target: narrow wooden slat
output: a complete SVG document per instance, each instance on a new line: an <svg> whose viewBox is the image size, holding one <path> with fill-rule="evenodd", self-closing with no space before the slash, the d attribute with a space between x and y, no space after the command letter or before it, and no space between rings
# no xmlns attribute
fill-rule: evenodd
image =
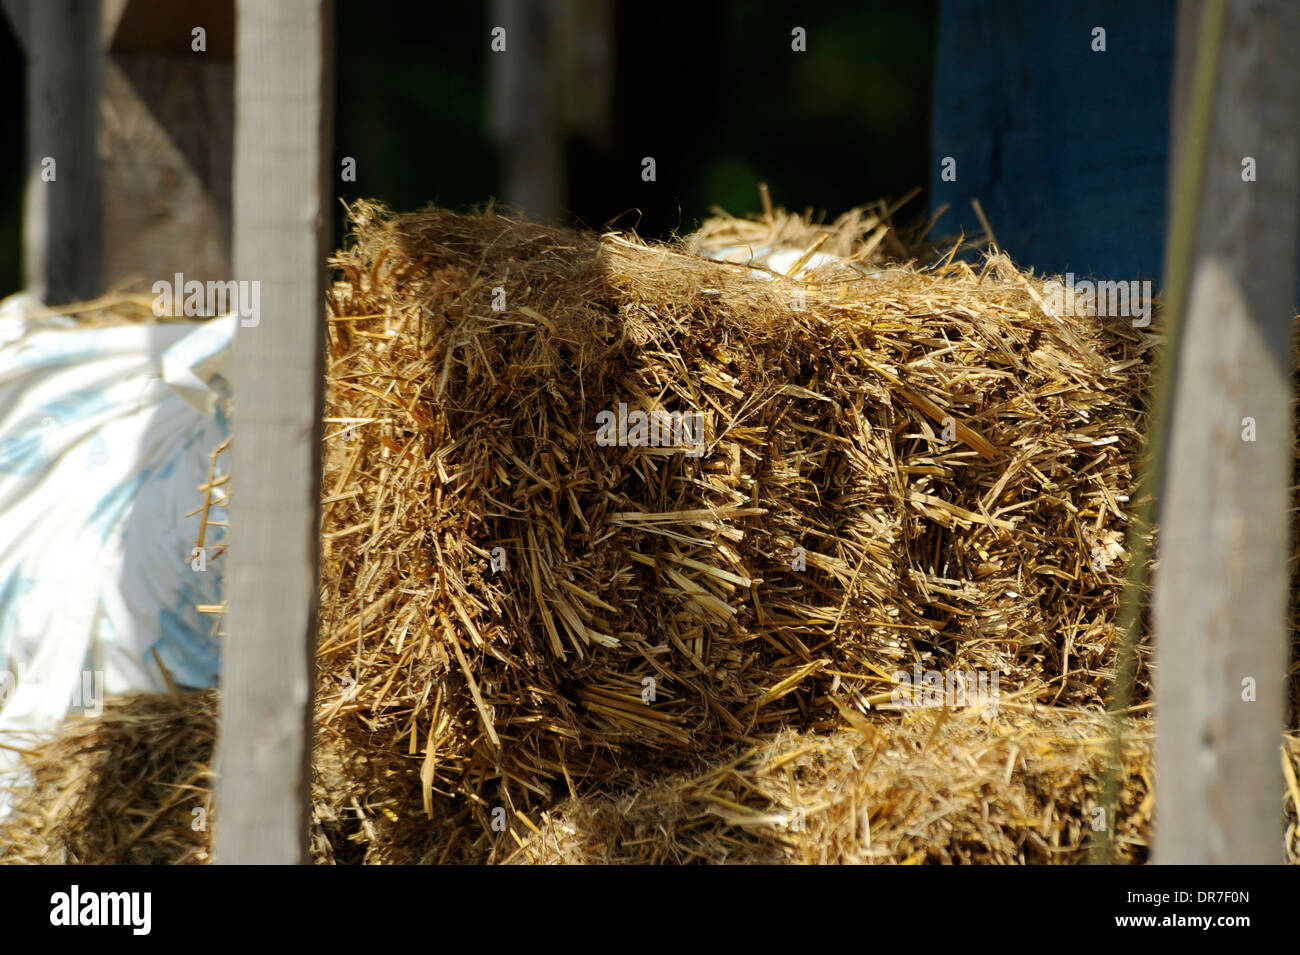
<svg viewBox="0 0 1300 955"><path fill-rule="evenodd" d="M506 51L489 53L492 89L493 127L503 151L505 201L538 221L553 221L561 214L563 201L563 151L558 79L560 67L556 55L559 7L553 3L533 3L526 0L492 0L489 29L505 29Z"/></svg>
<svg viewBox="0 0 1300 955"><path fill-rule="evenodd" d="M1285 714L1290 482L1292 462L1292 326L1300 155L1300 64L1293 53L1300 36L1300 7L1286 0L1227 5L1181 353L1175 377L1153 607L1156 656L1157 769L1156 862L1178 864L1273 863L1282 861L1281 774L1278 753ZM1179 29L1179 62L1192 55L1193 33L1185 24ZM1253 156L1258 181L1243 182L1241 161ZM1254 420L1255 441L1242 440L1245 418ZM1199 16L1199 4L1183 4L1179 17ZM1247 701L1245 680L1254 682L1254 702ZM1175 74L1185 78L1193 73L1184 63Z"/></svg>
<svg viewBox="0 0 1300 955"><path fill-rule="evenodd" d="M233 468L239 475L232 489L227 628L216 798L215 858L221 863L298 863L306 861L312 686L312 644L315 638L325 272L330 144L331 48L329 0L240 0L237 16L236 110L234 212L236 278L260 283L260 317L241 322L235 347Z"/></svg>
<svg viewBox="0 0 1300 955"><path fill-rule="evenodd" d="M99 176L95 136L98 118L98 5L77 0L42 0L26 4L25 44L28 60L27 147L23 223L23 270L25 287L51 305L92 298L99 292ZM53 161L53 182L42 177L49 159ZM11 12L17 25L22 11L16 6Z"/></svg>

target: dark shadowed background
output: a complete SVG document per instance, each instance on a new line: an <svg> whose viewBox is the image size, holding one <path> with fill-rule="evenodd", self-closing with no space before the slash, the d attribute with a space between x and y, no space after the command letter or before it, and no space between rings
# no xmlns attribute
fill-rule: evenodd
<svg viewBox="0 0 1300 955"><path fill-rule="evenodd" d="M773 2L664 2L615 4L611 129L607 143L573 135L567 142L566 208L571 218L597 228L615 221L654 237L691 229L716 204L738 213L758 208L757 183L769 181L776 202L837 213L855 204L903 193L928 181L929 111L938 19L936 2L800 6ZM457 0L428 3L337 0L335 157L355 157L358 181L339 184L341 197L376 197L401 210L432 202L459 209L503 195L499 156L489 125L490 4ZM0 17L0 81L10 103L0 156L0 295L19 288L23 117L26 103L24 59L8 24ZM809 53L792 53L790 30L797 25L808 30ZM656 157L658 182L641 182L641 158ZM919 219L925 207L921 196L908 209Z"/></svg>
<svg viewBox="0 0 1300 955"><path fill-rule="evenodd" d="M768 0L663 0L654 4L614 3L609 73L570 76L569 109L608 98L607 120L598 134L577 126L562 136L562 210L567 220L598 229L614 224L656 238L690 231L716 205L738 214L758 209L758 183L769 182L775 203L834 216L854 205L922 190L895 218L905 226L943 205L949 208L934 231L939 237L979 231L969 200L979 197L1003 247L1019 262L1047 272L1158 277L1161 272L1174 0L1070 2L943 0L804 5ZM335 160L355 159L357 181L337 183L340 198L373 197L403 211L431 203L463 209L510 195L506 156L494 134L491 34L502 7L477 0L401 3L390 0L336 0ZM0 79L11 103L0 153L0 295L19 288L26 87L24 59L6 19L0 16ZM957 159L957 182L940 179L940 160ZM807 30L807 52L791 51L793 27ZM655 157L657 181L641 181L642 159ZM529 31L514 30L512 53L529 47ZM1106 50L1094 49L1095 28L1105 29Z"/></svg>
<svg viewBox="0 0 1300 955"><path fill-rule="evenodd" d="M740 212L758 207L757 183L769 181L776 201L838 212L857 204L927 183L929 113L937 20L936 3L811 5L793 11L787 2L702 3L668 0L653 4L615 3L611 136L603 145L579 134L568 138L567 211L572 218L598 228L615 219L654 237L690 229L715 204ZM358 160L358 182L343 185L344 196L375 196L405 210L430 202L456 208L502 194L497 152L489 131L489 5L456 1L407 10L405 3L338 4L337 109L336 151ZM790 30L805 26L813 53L792 53ZM656 158L658 182L641 182L641 159Z"/></svg>

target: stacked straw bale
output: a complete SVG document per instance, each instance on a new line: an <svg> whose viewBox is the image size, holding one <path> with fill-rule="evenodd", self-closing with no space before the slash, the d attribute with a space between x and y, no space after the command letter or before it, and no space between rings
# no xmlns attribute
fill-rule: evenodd
<svg viewBox="0 0 1300 955"><path fill-rule="evenodd" d="M1124 553L1125 510L1142 417L1137 400L1154 337L1117 320L1063 319L1046 311L1036 283L998 255L978 273L959 260L926 270L878 267L878 218L844 219L834 240L851 258L794 279L616 235L598 238L487 215L429 211L399 217L364 202L353 207L354 241L334 260L344 279L332 288L324 482L321 668L322 725L412 786L404 801L430 813L436 795L525 811L573 793L585 778L607 784L626 768L689 769L774 729L827 730L871 716L891 700L896 670L996 671L1003 697L1061 705L1096 705L1103 692ZM627 409L705 414L702 456L675 447L603 446L596 440L599 413Z"/></svg>
<svg viewBox="0 0 1300 955"><path fill-rule="evenodd" d="M504 858L513 863L919 864L1061 864L1086 862L1096 824L1102 823L1102 789L1110 738L1109 722L1093 712L1055 708L1006 712L991 726L965 712L921 710L898 724L807 735L785 730L707 772L644 782L618 795L569 800L544 815L537 829ZM1150 727L1129 727L1115 837L1117 862L1145 861L1153 801Z"/></svg>
<svg viewBox="0 0 1300 955"><path fill-rule="evenodd" d="M0 822L0 864L186 864L210 862L211 763L216 730L217 691L182 694L139 694L106 700L102 716L69 719L53 739L33 750L26 758L31 784L14 792L12 815Z"/></svg>
<svg viewBox="0 0 1300 955"><path fill-rule="evenodd" d="M721 218L671 247L434 209L403 216L360 202L330 295L313 849L317 862L724 861L1081 861L1102 772L1101 700L1113 661L1113 618L1124 571L1123 534L1144 416L1139 400L1156 336L1122 321L1052 315L1040 280L995 254L977 271L950 256L927 269L904 264L884 207L821 226L777 212L753 222ZM46 812L31 845L0 826L0 860L59 853L89 862L141 857L203 862L207 836L167 816L177 791L204 800L215 696L133 703L136 723L76 724L31 758L37 784L16 818L28 819L57 792L81 792L78 812ZM996 673L997 710L891 710L898 670ZM1151 791L1149 720L1131 722L1118 835L1124 859L1145 859ZM699 457L681 447L599 443L599 414L703 412ZM115 766L174 788L142 788L125 805L72 766L116 745ZM804 248L788 275L697 255L740 243ZM103 844L76 843L75 829L98 812L153 821ZM819 249L836 263L805 272Z"/></svg>
<svg viewBox="0 0 1300 955"><path fill-rule="evenodd" d="M419 832L403 828L378 806L357 802L358 778L341 753L317 747L312 859L323 864L360 861L582 864L629 863L1084 863L1102 789L1109 726L1095 711L1010 706L990 723L971 711L914 710L901 721L818 735L778 730L731 757L694 773L642 774L621 790L570 797L535 816L515 815L500 833L451 807ZM35 784L21 792L15 816L0 825L0 863L205 863L211 858L211 815L201 827L195 809L210 809L210 765L217 693L143 695L107 700L104 718L71 720L58 737L31 755ZM1144 861L1149 845L1153 796L1152 724L1140 719L1130 724L1116 828L1119 860ZM1300 863L1300 833L1295 808L1300 799L1300 735L1287 738L1286 859Z"/></svg>

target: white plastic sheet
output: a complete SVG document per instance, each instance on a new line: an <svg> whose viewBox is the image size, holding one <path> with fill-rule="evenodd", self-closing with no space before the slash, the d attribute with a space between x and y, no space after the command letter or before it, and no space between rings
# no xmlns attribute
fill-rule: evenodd
<svg viewBox="0 0 1300 955"><path fill-rule="evenodd" d="M216 685L220 655L212 617L198 613L196 605L221 601L220 561L197 571L191 563L199 526L200 486L208 480L211 453L229 434L225 413L229 390L224 371L235 329L234 315L204 321L84 328L65 317L28 318L40 303L16 295L0 303L0 741L19 746L18 738L51 731L72 711L96 712L105 694L166 689L154 651L177 683L195 688ZM5 768L6 750L0 750L0 771ZM220 508L209 518L225 520Z"/></svg>

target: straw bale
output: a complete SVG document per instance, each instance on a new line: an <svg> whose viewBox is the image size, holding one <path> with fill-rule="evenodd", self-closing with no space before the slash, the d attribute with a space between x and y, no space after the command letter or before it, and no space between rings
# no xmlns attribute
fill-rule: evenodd
<svg viewBox="0 0 1300 955"><path fill-rule="evenodd" d="M479 213L394 214L364 201L351 208L353 230L330 292L312 854L317 863L559 862L1081 862L1102 773L1104 725L1099 710L1113 663L1113 619L1125 570L1124 533L1144 415L1140 399L1157 335L1121 320L1051 315L1040 278L993 254L977 270L950 255L920 268L883 207L854 211L827 227L774 209L759 220L713 219L698 234L664 247L616 233L600 237ZM75 723L30 758L37 784L14 821L0 827L0 859L205 861L207 834L190 830L175 793L206 794L216 696L140 699L98 725ZM1145 647L1117 828L1122 859L1143 861L1150 830L1151 777ZM998 710L889 709L898 670L997 673ZM598 443L598 413L703 411L702 450ZM788 276L756 264L699 257L743 245L804 248ZM1288 778L1289 852L1297 851L1294 773ZM95 835L105 817L140 820L135 829ZM821 252L834 263L801 272Z"/></svg>
<svg viewBox="0 0 1300 955"><path fill-rule="evenodd" d="M215 733L216 690L181 694L136 694L106 699L102 716L69 718L54 737L24 756L31 780L15 790L12 815L0 822L0 864L196 864L210 862L211 798L210 769Z"/></svg>
<svg viewBox="0 0 1300 955"><path fill-rule="evenodd" d="M685 769L771 729L832 730L889 702L897 670L997 671L1003 692L1053 705L1095 705L1104 691L1124 554L1125 510L1143 417L1137 397L1155 337L1120 320L1068 319L1045 312L1035 280L998 255L977 272L958 260L923 269L884 260L874 219L842 219L832 245L851 259L792 279L747 265L722 263L624 235L591 236L502 218L437 210L397 216L374 204L353 206L354 237L334 261L343 278L332 287L322 528L321 724L408 782L405 812L426 812L438 796L529 810L628 768ZM702 456L675 447L600 446L597 414L628 410L705 413ZM693 244L736 240L721 227ZM494 547L507 566L492 571Z"/></svg>
<svg viewBox="0 0 1300 955"><path fill-rule="evenodd" d="M319 864L362 862L547 864L678 863L1083 863L1097 808L1107 742L1107 723L1097 711L1004 704L993 719L972 711L917 709L901 720L820 734L779 729L698 771L661 775L640 771L620 789L607 787L567 798L531 816L507 812L504 831L493 830L490 814L438 801L438 825L419 826L392 811L401 802L360 802L355 795L363 770L330 744L316 746L311 857ZM210 809L210 760L218 694L210 691L178 695L136 695L106 700L103 718L69 720L54 739L27 756L36 783L20 792L17 813L0 824L0 863L201 863L210 861L212 823L196 829L194 808ZM1117 829L1121 861L1146 861L1152 825L1152 723L1140 717L1129 723ZM1300 735L1287 738L1286 846L1288 862L1299 863Z"/></svg>
<svg viewBox="0 0 1300 955"><path fill-rule="evenodd" d="M785 730L702 774L651 780L617 795L568 800L542 815L534 834L517 825L525 839L506 856L513 863L950 864L1084 864L1095 823L1100 825L1102 781L1110 742L1107 719L1096 712L1042 707L1004 711L989 721L966 711L919 710L900 723L814 735ZM1130 728L1116 829L1117 862L1138 863L1147 860L1153 802L1150 724L1144 720Z"/></svg>

